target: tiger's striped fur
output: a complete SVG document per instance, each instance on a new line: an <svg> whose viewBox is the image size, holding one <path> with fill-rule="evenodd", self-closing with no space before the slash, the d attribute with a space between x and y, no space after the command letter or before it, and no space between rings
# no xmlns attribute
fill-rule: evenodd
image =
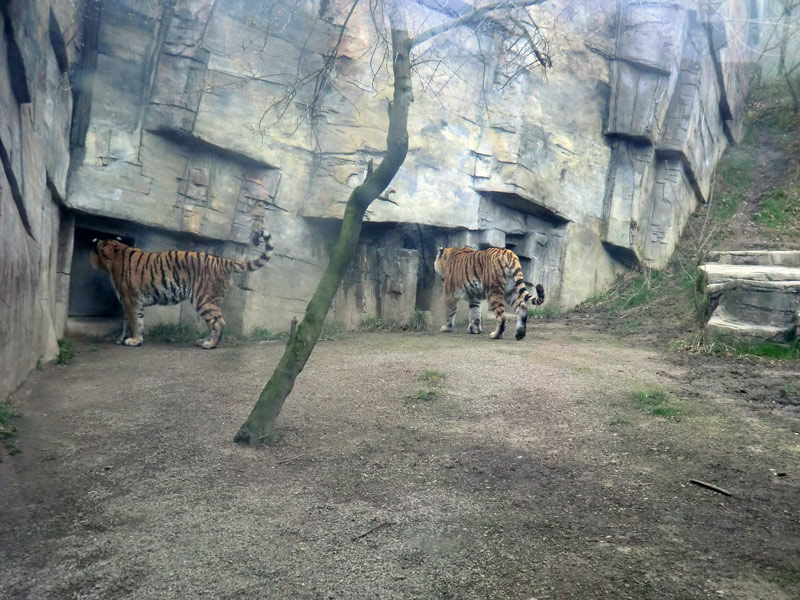
<svg viewBox="0 0 800 600"><path fill-rule="evenodd" d="M92 266L107 273L124 310L122 333L116 343L131 346L140 346L143 340L143 307L154 305L174 305L188 299L209 327L208 337L197 340L196 344L206 349L215 348L220 341L225 324L221 311L221 306L229 285L231 273L257 270L268 262L273 248L270 234L264 230L253 234L252 241L256 247L264 242L264 252L257 258L247 262L243 262L194 251L176 251L146 252L115 240L97 240L91 256ZM129 324L132 336L126 337Z"/></svg>
<svg viewBox="0 0 800 600"><path fill-rule="evenodd" d="M481 333L480 301L487 297L497 321L497 328L489 335L493 339L500 339L505 329L505 304L509 305L517 315L515 336L518 341L525 337L528 312L527 302L533 305L541 305L546 297L541 283L536 285L537 298L528 291L523 280L522 270L518 257L511 250L500 248L490 248L478 251L466 247L462 248L439 248L434 266L436 273L444 278L447 321L440 330L447 333L453 330L459 296L465 296L469 304L469 318L468 333L475 334Z"/></svg>

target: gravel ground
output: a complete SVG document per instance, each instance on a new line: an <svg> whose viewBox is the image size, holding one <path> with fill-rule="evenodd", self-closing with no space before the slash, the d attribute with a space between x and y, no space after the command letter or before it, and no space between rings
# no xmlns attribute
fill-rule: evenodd
<svg viewBox="0 0 800 600"><path fill-rule="evenodd" d="M134 349L105 344L81 344L73 363L36 372L17 395L21 453L0 463L0 598L61 598L476 599L660 599L723 598L797 600L800 587L800 427L795 415L776 410L757 410L724 387L697 385L699 364L563 323L532 324L523 342L457 334L367 334L319 344L280 416L275 444L256 451L231 442L284 349L281 342L258 343L206 352L189 346L151 344ZM705 481L730 492L729 496L690 482ZM764 363L752 376L769 375L771 367Z"/></svg>

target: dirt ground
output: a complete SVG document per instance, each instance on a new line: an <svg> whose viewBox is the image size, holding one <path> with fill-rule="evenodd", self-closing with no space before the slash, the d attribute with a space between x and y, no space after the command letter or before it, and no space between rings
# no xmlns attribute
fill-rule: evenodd
<svg viewBox="0 0 800 600"><path fill-rule="evenodd" d="M735 599L797 600L800 596L800 425L797 411L800 364L690 357L656 346L608 336L573 318L529 323L529 338L520 342L464 334L364 334L337 341L320 342L281 414L276 444L256 451L231 443L283 349L282 342L255 343L208 352L181 345L150 344L134 350L107 343L81 344L74 362L36 372L16 397L21 410L19 453L0 462L0 598L530 599ZM693 478L723 488L730 496L690 482ZM658 407L636 399L634 393L661 399ZM671 416L652 414L666 405Z"/></svg>

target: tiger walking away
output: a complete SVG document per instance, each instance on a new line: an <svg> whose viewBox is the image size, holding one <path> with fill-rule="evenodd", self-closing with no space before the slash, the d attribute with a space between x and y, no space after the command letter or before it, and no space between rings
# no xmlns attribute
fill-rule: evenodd
<svg viewBox="0 0 800 600"><path fill-rule="evenodd" d="M536 285L536 298L529 292L524 284L521 266L518 258L513 251L502 248L492 248L477 250L468 247L456 248L439 248L434 265L436 273L444 279L447 320L440 331L449 332L453 331L458 299L464 295L469 305L469 322L467 330L470 334L482 333L480 306L481 300L487 297L497 322L497 327L489 336L493 339L500 339L505 329L505 304L517 314L515 336L518 341L525 337L528 314L528 304L539 305L545 301L545 291L541 284Z"/></svg>
<svg viewBox="0 0 800 600"><path fill-rule="evenodd" d="M196 340L196 344L205 349L214 349L220 341L225 325L221 310L222 303L229 286L232 273L258 270L269 261L273 247L270 234L265 230L252 233L252 242L257 247L263 242L264 250L258 258L245 262L234 260L196 251L176 251L146 252L115 240L95 240L95 246L91 255L91 263L94 268L106 272L124 309L122 332L116 343L128 346L139 346L143 343L144 308L153 305L174 305L188 299L207 324L209 331L207 337ZM131 335L127 336L129 326Z"/></svg>

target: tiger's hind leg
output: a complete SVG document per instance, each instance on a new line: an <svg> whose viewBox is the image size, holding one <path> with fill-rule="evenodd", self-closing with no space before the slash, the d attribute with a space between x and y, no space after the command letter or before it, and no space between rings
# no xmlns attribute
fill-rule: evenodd
<svg viewBox="0 0 800 600"><path fill-rule="evenodd" d="M481 323L480 298L469 298L469 322L467 332L471 334L480 334L482 331Z"/></svg>
<svg viewBox="0 0 800 600"><path fill-rule="evenodd" d="M225 326L225 322L222 316L220 306L223 299L219 298L217 303L209 301L203 303L196 306L197 312L205 321L209 329L207 337L196 340L196 344L202 348L207 349L212 349L216 347L220 340Z"/></svg>
<svg viewBox="0 0 800 600"><path fill-rule="evenodd" d="M526 335L526 331L528 315L528 309L527 305L519 296L514 289L506 294L507 305L516 313L517 317L515 332L515 336L516 340L522 340Z"/></svg>
<svg viewBox="0 0 800 600"><path fill-rule="evenodd" d="M490 334L490 338L495 339L499 339L502 337L505 327L505 314L504 291L502 288L494 288L489 290L488 300L497 321L497 328Z"/></svg>
<svg viewBox="0 0 800 600"><path fill-rule="evenodd" d="M445 324L440 329L441 332L452 332L454 327L454 322L457 309L458 297L457 295L453 295L446 298L446 302L447 319Z"/></svg>

